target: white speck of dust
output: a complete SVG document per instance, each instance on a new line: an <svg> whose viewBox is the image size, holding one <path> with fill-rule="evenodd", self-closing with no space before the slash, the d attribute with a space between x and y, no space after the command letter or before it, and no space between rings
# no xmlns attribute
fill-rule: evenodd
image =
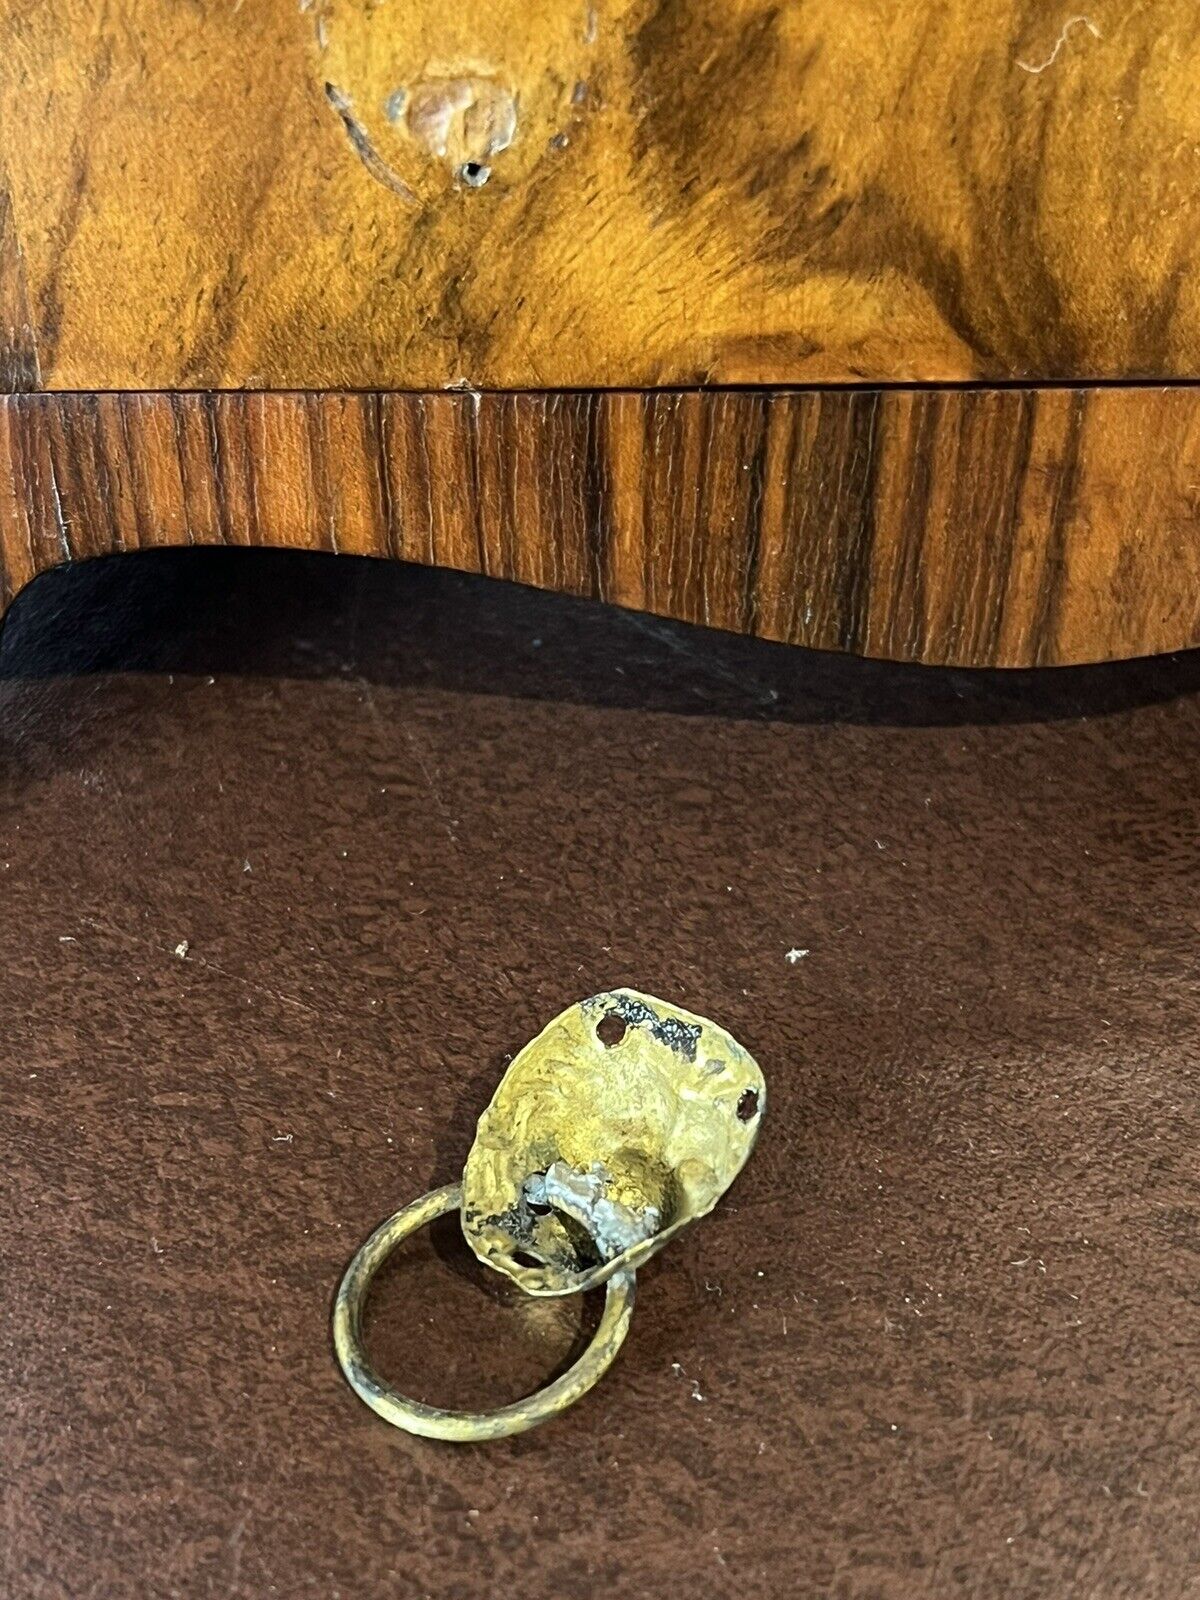
<svg viewBox="0 0 1200 1600"><path fill-rule="evenodd" d="M291 1144L295 1136L291 1133L272 1136L272 1142L285 1142Z"/></svg>
<svg viewBox="0 0 1200 1600"><path fill-rule="evenodd" d="M806 957L811 953L809 949L803 948L793 947L786 952L785 959L788 963L794 965Z"/></svg>
<svg viewBox="0 0 1200 1600"><path fill-rule="evenodd" d="M185 960L188 954L190 946L189 941L185 939L180 941L174 948L173 953L179 960Z"/></svg>
<svg viewBox="0 0 1200 1600"><path fill-rule="evenodd" d="M1017 58L1016 65L1028 74L1038 76L1054 64L1065 45L1071 32L1078 27L1085 27L1097 40L1102 37L1101 31L1089 17L1078 14L1067 19L1049 55L1040 64L1032 64Z"/></svg>
<svg viewBox="0 0 1200 1600"><path fill-rule="evenodd" d="M692 1385L692 1397L699 1402L704 1402L706 1398L701 1391L698 1381L687 1374L680 1363L676 1361L671 1363L671 1369L677 1376L685 1379Z"/></svg>

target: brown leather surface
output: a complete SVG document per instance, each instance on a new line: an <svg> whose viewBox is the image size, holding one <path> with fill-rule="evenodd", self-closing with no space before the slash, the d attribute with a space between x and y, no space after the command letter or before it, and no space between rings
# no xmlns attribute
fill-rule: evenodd
<svg viewBox="0 0 1200 1600"><path fill-rule="evenodd" d="M823 658L439 573L336 560L213 553L122 558L39 580L15 606L0 651L0 1141L0 1590L19 1597L304 1597L971 1595L1179 1596L1198 1585L1197 1230L1200 658L1045 674L964 674ZM504 1060L565 1002L627 982L713 1015L756 1053L768 1077L771 1109L755 1156L724 1204L644 1271L630 1342L602 1386L560 1421L517 1440L466 1449L413 1440L375 1420L341 1382L329 1345L330 1296L350 1251L386 1211L455 1174ZM379 1365L432 1401L487 1404L514 1398L559 1367L588 1326L578 1303L528 1302L473 1264L449 1227L419 1241L381 1281L371 1325Z"/></svg>

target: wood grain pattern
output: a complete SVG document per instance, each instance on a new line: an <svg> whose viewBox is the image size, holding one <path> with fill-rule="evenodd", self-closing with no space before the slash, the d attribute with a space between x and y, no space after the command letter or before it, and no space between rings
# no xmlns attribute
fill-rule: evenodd
<svg viewBox="0 0 1200 1600"><path fill-rule="evenodd" d="M0 159L12 204L0 203L0 347L7 386L61 389L575 387L1018 378L1037 380L1193 376L1200 372L1200 276L1192 266L1200 225L1200 14L1193 0L1089 0L1085 16L1046 0L938 0L938 4L882 5L876 0L504 0L458 8L439 0L191 0L0 0Z"/></svg>
<svg viewBox="0 0 1200 1600"><path fill-rule="evenodd" d="M1200 388L1174 390L675 392L544 395L275 394L10 396L0 402L0 600L7 603L35 574L66 560L158 546L217 544L300 548L390 557L478 572L777 640L884 657L969 665L1057 664L1151 653L1200 643Z"/></svg>
<svg viewBox="0 0 1200 1600"><path fill-rule="evenodd" d="M11 199L0 169L0 392L20 392L41 387L36 341L27 290L22 249L17 235Z"/></svg>

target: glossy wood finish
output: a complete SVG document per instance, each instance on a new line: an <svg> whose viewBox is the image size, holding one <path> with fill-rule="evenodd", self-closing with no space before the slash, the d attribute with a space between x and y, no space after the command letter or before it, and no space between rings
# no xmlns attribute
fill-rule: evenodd
<svg viewBox="0 0 1200 1600"><path fill-rule="evenodd" d="M457 8L441 0L197 0L0 0L0 376L11 389L590 387L1002 378L1080 379L1194 376L1200 369L1200 275L1191 269L1200 220L1200 13L1193 0L1090 0L1082 15L1044 0L948 0L902 6L869 0L503 0Z"/></svg>
<svg viewBox="0 0 1200 1600"><path fill-rule="evenodd" d="M222 544L305 548L384 556L484 573L777 640L893 658L975 665L1057 664L1158 652L1200 643L1200 389L1171 390L687 392L521 395L286 394L15 396L0 402L0 580L5 603L37 573L66 560L156 546Z"/></svg>

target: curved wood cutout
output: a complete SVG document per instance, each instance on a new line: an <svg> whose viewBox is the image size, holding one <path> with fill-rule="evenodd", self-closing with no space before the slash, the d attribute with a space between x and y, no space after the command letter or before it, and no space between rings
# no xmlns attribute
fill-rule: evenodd
<svg viewBox="0 0 1200 1600"><path fill-rule="evenodd" d="M462 6L434 0L266 0L163 4L139 0L0 0L0 155L15 225L7 292L0 238L0 350L11 346L10 385L57 389L654 387L662 385L1180 377L1200 375L1200 94L1200 10L1193 0L1090 0L1079 10L1032 0L497 0Z"/></svg>
<svg viewBox="0 0 1200 1600"><path fill-rule="evenodd" d="M1014 666L1079 662L1163 651L1200 643L1200 388L1174 390L686 392L525 395L285 394L18 396L0 400L0 601L6 602L37 573L67 560L148 547L196 544L284 546L392 557L474 571L797 644L917 661Z"/></svg>

